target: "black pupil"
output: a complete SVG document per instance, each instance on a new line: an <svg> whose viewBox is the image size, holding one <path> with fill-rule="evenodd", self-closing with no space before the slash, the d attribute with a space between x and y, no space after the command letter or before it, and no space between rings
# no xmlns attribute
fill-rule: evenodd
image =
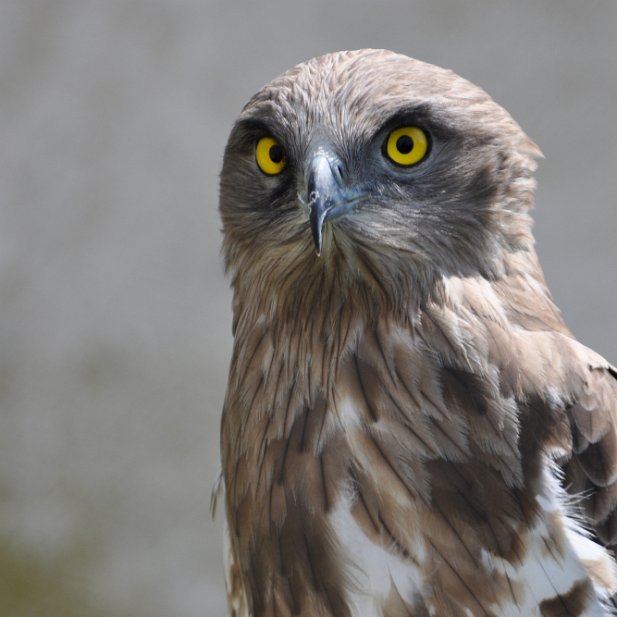
<svg viewBox="0 0 617 617"><path fill-rule="evenodd" d="M406 135L402 135L397 139L396 146L398 151L403 154L407 154L411 152L414 146L413 140L410 136Z"/></svg>
<svg viewBox="0 0 617 617"><path fill-rule="evenodd" d="M269 154L270 158L273 163L278 164L283 161L283 150L281 146L277 144L275 144L270 147Z"/></svg>

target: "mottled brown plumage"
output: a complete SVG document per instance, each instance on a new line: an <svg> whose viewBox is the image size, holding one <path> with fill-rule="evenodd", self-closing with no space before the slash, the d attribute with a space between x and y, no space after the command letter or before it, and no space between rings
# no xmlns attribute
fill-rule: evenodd
<svg viewBox="0 0 617 617"><path fill-rule="evenodd" d="M550 298L533 246L528 212L533 202L535 158L540 152L508 114L481 90L451 72L387 51L365 50L327 55L297 66L265 86L245 107L229 138L220 184L226 265L233 278L235 340L222 423L222 457L228 531L228 587L231 614L237 617L416 617L608 615L617 584L612 552L617 540L617 372L604 359L575 341ZM420 126L431 142L424 159L408 168L391 162L383 145L394 128ZM256 143L270 135L282 149L272 154L275 164L284 156L284 169L264 174L256 160Z"/></svg>

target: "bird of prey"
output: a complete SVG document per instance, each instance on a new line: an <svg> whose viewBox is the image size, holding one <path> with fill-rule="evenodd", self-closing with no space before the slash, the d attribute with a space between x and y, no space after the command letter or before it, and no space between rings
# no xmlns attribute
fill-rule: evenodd
<svg viewBox="0 0 617 617"><path fill-rule="evenodd" d="M575 340L551 298L538 261L530 228L538 149L506 111L480 89L450 71L381 49L331 53L296 66L266 85L245 106L232 130L224 155L220 199L226 266L232 278L234 347L222 420L221 446L227 525L227 582L230 612L234 617L544 617L611 615L617 580L613 549L617 541L617 371L604 359Z"/></svg>

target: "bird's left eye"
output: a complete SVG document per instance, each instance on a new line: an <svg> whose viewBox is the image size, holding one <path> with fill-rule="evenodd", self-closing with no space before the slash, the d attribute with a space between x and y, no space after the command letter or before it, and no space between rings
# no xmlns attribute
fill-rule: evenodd
<svg viewBox="0 0 617 617"><path fill-rule="evenodd" d="M259 139L256 145L255 155L257 164L263 173L270 175L276 175L282 172L285 167L286 163L284 150L277 140L270 136L266 136Z"/></svg>
<svg viewBox="0 0 617 617"><path fill-rule="evenodd" d="M416 164L423 160L427 154L428 150L428 138L426 132L419 128L414 126L403 126L390 132L384 145L384 153L390 160L398 165L408 167Z"/></svg>

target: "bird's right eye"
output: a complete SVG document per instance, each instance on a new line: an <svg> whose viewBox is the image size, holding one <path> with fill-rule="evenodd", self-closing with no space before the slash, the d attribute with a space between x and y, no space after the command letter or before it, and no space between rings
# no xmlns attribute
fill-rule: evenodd
<svg viewBox="0 0 617 617"><path fill-rule="evenodd" d="M270 136L260 137L256 145L255 154L256 161L258 166L262 172L268 175L276 175L282 172L286 165L285 153L283 148L277 140Z"/></svg>

